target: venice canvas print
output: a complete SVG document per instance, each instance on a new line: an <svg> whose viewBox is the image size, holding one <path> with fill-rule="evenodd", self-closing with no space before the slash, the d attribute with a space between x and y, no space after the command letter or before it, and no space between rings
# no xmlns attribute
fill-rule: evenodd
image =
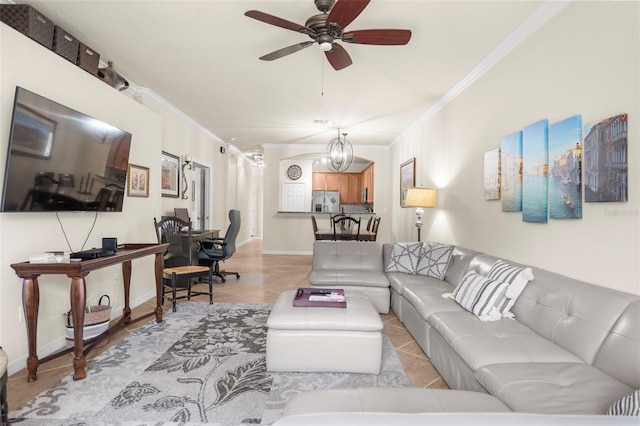
<svg viewBox="0 0 640 426"><path fill-rule="evenodd" d="M500 174L500 148L495 149L484 153L484 200L499 200L501 195Z"/></svg>
<svg viewBox="0 0 640 426"><path fill-rule="evenodd" d="M584 143L583 158L585 202L626 202L628 198L628 172L627 149L627 114L621 114L603 120L594 124L586 125L584 129Z"/></svg>
<svg viewBox="0 0 640 426"><path fill-rule="evenodd" d="M549 126L549 215L551 219L582 219L582 214L582 132L582 120L580 115L576 115Z"/></svg>
<svg viewBox="0 0 640 426"><path fill-rule="evenodd" d="M503 212L515 212L522 211L522 130L502 138L500 152L501 150L501 206Z"/></svg>
<svg viewBox="0 0 640 426"><path fill-rule="evenodd" d="M522 200L523 221L528 222L547 223L548 211L547 197L548 163L548 120L541 120L524 128L522 137L523 167L523 181Z"/></svg>

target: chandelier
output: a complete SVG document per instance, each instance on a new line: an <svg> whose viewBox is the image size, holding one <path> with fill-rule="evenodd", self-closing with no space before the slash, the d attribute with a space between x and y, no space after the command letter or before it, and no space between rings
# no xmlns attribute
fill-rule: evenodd
<svg viewBox="0 0 640 426"><path fill-rule="evenodd" d="M327 154L329 163L328 166L332 169L339 173L348 169L353 162L354 159L353 148L352 144L347 139L347 133L340 133L340 129L338 129L338 137L331 140L328 145L327 150Z"/></svg>

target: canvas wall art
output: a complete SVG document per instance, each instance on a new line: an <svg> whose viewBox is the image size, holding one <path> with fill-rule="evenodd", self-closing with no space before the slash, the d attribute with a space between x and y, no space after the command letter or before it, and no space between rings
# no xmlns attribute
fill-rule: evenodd
<svg viewBox="0 0 640 426"><path fill-rule="evenodd" d="M621 114L603 120L594 124L586 125L584 129L584 141L583 158L585 202L626 202L628 198L628 172L627 149L627 114Z"/></svg>
<svg viewBox="0 0 640 426"><path fill-rule="evenodd" d="M547 223L548 211L548 204L547 200L548 192L548 120L544 119L528 126L523 129L522 143L523 161L523 183L522 200L523 221L528 222Z"/></svg>
<svg viewBox="0 0 640 426"><path fill-rule="evenodd" d="M501 196L500 157L500 148L495 149L484 153L484 200L499 200Z"/></svg>
<svg viewBox="0 0 640 426"><path fill-rule="evenodd" d="M501 202L503 212L515 212L522 211L522 130L502 138L500 150L501 154Z"/></svg>
<svg viewBox="0 0 640 426"><path fill-rule="evenodd" d="M553 219L582 219L582 120L580 114L553 124L549 127L549 216Z"/></svg>

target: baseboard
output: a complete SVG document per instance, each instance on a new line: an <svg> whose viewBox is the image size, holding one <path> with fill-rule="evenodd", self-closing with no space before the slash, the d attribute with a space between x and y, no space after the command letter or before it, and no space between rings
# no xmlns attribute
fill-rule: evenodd
<svg viewBox="0 0 640 426"><path fill-rule="evenodd" d="M38 346L38 358L42 359L43 358L58 351L67 346L67 338L63 335L62 337L58 338L43 346ZM7 373L9 377L22 369L26 368L26 363L28 355L21 357L7 364ZM155 289L147 293L129 302L132 309L141 305L156 296ZM121 308L112 309L110 319L112 320L121 316L124 307L119 307Z"/></svg>

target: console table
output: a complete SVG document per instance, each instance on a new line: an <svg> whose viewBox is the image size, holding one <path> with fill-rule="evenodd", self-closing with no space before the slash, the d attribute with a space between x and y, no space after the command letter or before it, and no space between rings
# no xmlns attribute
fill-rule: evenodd
<svg viewBox="0 0 640 426"><path fill-rule="evenodd" d="M29 354L27 360L28 382L37 380L37 369L40 363L57 357L65 353L73 352L74 380L84 379L86 375L85 369L86 365L85 356L98 342L127 324L149 317L153 312L133 320L131 318L131 309L129 305L132 260L155 254L155 266L156 302L155 317L157 322L162 322L163 311L161 301L162 283L163 255L169 244L140 243L142 244L125 244L119 247L114 255L88 260L72 259L71 263L51 263L41 264L25 262L10 265L23 280L22 294L27 332ZM103 334L88 342L86 349L83 340L83 326L74 326L74 348L67 349L39 360L37 354L37 327L39 304L39 290L38 275L66 275L71 278L70 287L71 313L74 325L84 324L86 297L86 287L85 278L89 272L122 263L124 294L124 306L122 318Z"/></svg>

